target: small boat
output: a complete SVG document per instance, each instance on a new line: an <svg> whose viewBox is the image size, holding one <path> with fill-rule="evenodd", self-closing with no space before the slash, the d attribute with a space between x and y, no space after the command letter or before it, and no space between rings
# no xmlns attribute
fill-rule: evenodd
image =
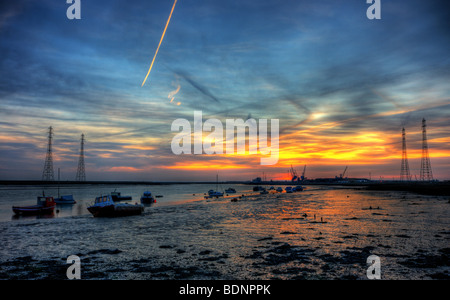
<svg viewBox="0 0 450 300"><path fill-rule="evenodd" d="M261 195L270 193L265 189L261 190L260 193Z"/></svg>
<svg viewBox="0 0 450 300"><path fill-rule="evenodd" d="M145 191L141 197L141 203L147 204L151 204L156 202L156 201L153 196L151 192L150 191L146 191L146 193Z"/></svg>
<svg viewBox="0 0 450 300"><path fill-rule="evenodd" d="M76 202L73 197L73 195L65 195L54 199L54 202L57 204L75 204Z"/></svg>
<svg viewBox="0 0 450 300"><path fill-rule="evenodd" d="M58 197L54 199L55 203L58 204L75 204L76 202L73 197L73 195L68 195L60 196L60 168L58 168Z"/></svg>
<svg viewBox="0 0 450 300"><path fill-rule="evenodd" d="M218 192L219 191L209 190L208 193L209 197L221 197L225 194L224 193Z"/></svg>
<svg viewBox="0 0 450 300"><path fill-rule="evenodd" d="M229 194L236 193L236 190L233 188L229 188L225 190L225 193Z"/></svg>
<svg viewBox="0 0 450 300"><path fill-rule="evenodd" d="M111 197L113 201L121 201L132 200L132 197L130 196L122 196L120 192L113 191L115 192L111 192Z"/></svg>
<svg viewBox="0 0 450 300"><path fill-rule="evenodd" d="M212 190L212 189L208 191L208 196L204 198L210 198L217 197L215 198L221 197L225 194L223 193L218 191L218 175L216 175L216 191Z"/></svg>
<svg viewBox="0 0 450 300"><path fill-rule="evenodd" d="M261 186L254 186L253 189L253 191L257 192L258 191L262 191L265 189Z"/></svg>
<svg viewBox="0 0 450 300"><path fill-rule="evenodd" d="M304 188L301 186L297 186L293 188L294 193L295 192L298 192L303 191Z"/></svg>
<svg viewBox="0 0 450 300"><path fill-rule="evenodd" d="M292 193L293 192L292 187L286 187L285 189L286 193Z"/></svg>
<svg viewBox="0 0 450 300"><path fill-rule="evenodd" d="M280 187L279 186L276 190L276 192L282 193L283 191L284 190Z"/></svg>
<svg viewBox="0 0 450 300"><path fill-rule="evenodd" d="M21 207L17 206L13 206L12 208L13 212L17 215L35 215L52 214L56 205L55 204L53 197L47 197L43 196L37 198L37 205L29 206L23 206Z"/></svg>
<svg viewBox="0 0 450 300"><path fill-rule="evenodd" d="M144 206L139 204L135 204L115 203L112 199L111 195L96 197L95 202L93 205L87 208L90 213L95 217L118 217L136 215L140 215L144 210Z"/></svg>

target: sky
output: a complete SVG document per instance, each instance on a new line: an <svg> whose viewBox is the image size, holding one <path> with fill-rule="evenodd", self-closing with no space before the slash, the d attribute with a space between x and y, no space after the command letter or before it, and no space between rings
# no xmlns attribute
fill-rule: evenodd
<svg viewBox="0 0 450 300"><path fill-rule="evenodd" d="M221 180L249 180L264 174L269 179L288 179L288 170L292 165L300 173L307 164L306 176L310 178L335 177L348 166L347 176L377 179L399 179L402 151L401 129L405 126L409 161L412 177L419 176L422 151L422 119L426 118L429 151L434 177L441 180L450 179L450 8L447 1L393 0L381 1L381 20L369 20L366 15L369 4L364 0L178 0L151 72L145 85L141 86L156 50L173 4L173 0L101 0L81 1L81 20L69 20L65 14L69 6L65 0L17 0L0 2L0 180L40 180L43 172L49 125L54 128L53 153L55 174L60 168L62 180L74 180L77 172L81 133L85 134L86 180L209 181L219 174ZM215 117L225 124L225 119L278 119L280 124L279 159L277 165L261 166L259 155L213 155L173 154L170 143L177 133L171 131L172 122L182 117L193 123L194 111L202 111L204 120Z"/></svg>

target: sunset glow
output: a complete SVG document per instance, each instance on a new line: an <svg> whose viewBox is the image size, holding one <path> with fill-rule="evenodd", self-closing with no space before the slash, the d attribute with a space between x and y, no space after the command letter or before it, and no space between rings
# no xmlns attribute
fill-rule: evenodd
<svg viewBox="0 0 450 300"><path fill-rule="evenodd" d="M337 177L348 166L348 177L399 179L402 153L401 129L405 127L408 156L413 174L419 174L422 151L422 117L427 120L428 145L434 177L441 180L450 179L450 100L448 48L450 44L445 22L433 5L422 1L409 5L397 0L385 5L382 20L371 21L357 4L330 1L320 4L313 1L267 1L254 2L240 1L175 1L169 13L168 1L148 1L135 6L123 1L112 4L102 1L83 6L83 19L62 21L59 8L44 1L31 7L13 1L0 16L0 27L2 60L0 82L0 179L37 179L41 177L46 151L48 126L54 127L54 152L55 168L61 168L64 179L74 179L80 147L80 134L85 133L85 156L87 178L93 180L203 181L215 179L217 173L225 172L227 180L250 180L264 173L268 180L288 179L287 171L291 165L299 172L307 165L307 178ZM175 133L170 131L172 122L180 117L193 123L193 111L202 111L204 119L219 119L224 125L227 119L279 119L279 160L275 166L261 166L261 154L174 155L170 147ZM144 82L142 72L148 63L149 50L157 48ZM45 16L46 24L31 18L39 13ZM204 132L203 143L214 142ZM152 71L152 84L144 85ZM397 11L405 11L400 19Z"/></svg>

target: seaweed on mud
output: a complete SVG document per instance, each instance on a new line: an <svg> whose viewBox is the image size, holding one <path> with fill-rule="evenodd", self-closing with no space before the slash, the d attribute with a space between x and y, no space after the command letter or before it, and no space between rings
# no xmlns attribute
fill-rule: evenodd
<svg viewBox="0 0 450 300"><path fill-rule="evenodd" d="M22 279L25 274L27 279L54 280L59 279L67 279L66 275L67 265L61 262L53 260L38 260L34 259L30 256L26 256L24 257L19 257L13 260L5 262L0 265L0 270L2 270L0 278L9 280Z"/></svg>
<svg viewBox="0 0 450 300"><path fill-rule="evenodd" d="M88 252L87 255L105 254L111 255L116 254L118 254L122 252L121 250L117 249L98 249L100 250L96 250Z"/></svg>
<svg viewBox="0 0 450 300"><path fill-rule="evenodd" d="M339 252L339 255L333 255L326 253L327 254L318 255L317 257L327 264L344 265L355 265L353 264L361 265L365 265L367 257L371 255L375 247L371 246L369 246L362 248L354 247L348 248Z"/></svg>
<svg viewBox="0 0 450 300"><path fill-rule="evenodd" d="M222 255L217 256L213 256L202 258L197 259L200 261L220 261L222 259L226 259L230 257L226 254L222 254Z"/></svg>
<svg viewBox="0 0 450 300"><path fill-rule="evenodd" d="M439 250L437 254L425 253L427 252L418 250L415 256L405 260L399 262L399 264L403 265L410 268L427 268L446 267L450 266L450 248L444 248Z"/></svg>
<svg viewBox="0 0 450 300"><path fill-rule="evenodd" d="M253 250L253 254L243 257L249 259L255 259L262 260L260 263L261 265L272 266L289 263L291 262L304 263L311 262L309 257L315 250L310 249L297 246L293 246L287 243L281 243L281 246L277 243L273 242L272 244L276 244L277 246L273 248L269 249L265 251L261 251Z"/></svg>

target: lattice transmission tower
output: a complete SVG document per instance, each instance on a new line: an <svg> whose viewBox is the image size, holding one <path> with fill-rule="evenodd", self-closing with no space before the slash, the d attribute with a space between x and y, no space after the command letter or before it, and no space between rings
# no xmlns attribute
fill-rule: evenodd
<svg viewBox="0 0 450 300"><path fill-rule="evenodd" d="M54 181L54 174L53 163L52 150L53 130L52 126L49 127L48 136L48 143L46 156L42 178L43 181Z"/></svg>
<svg viewBox="0 0 450 300"><path fill-rule="evenodd" d="M81 135L80 154L78 163L78 167L76 177L76 181L86 181L85 167L84 156L84 147L85 139L84 134Z"/></svg>
<svg viewBox="0 0 450 300"><path fill-rule="evenodd" d="M420 174L420 180L425 181L432 181L433 179L431 164L428 151L428 147L426 130L427 124L426 126L426 121L424 118L422 121L422 156Z"/></svg>
<svg viewBox="0 0 450 300"><path fill-rule="evenodd" d="M409 166L407 155L406 142L406 137L405 128L403 128L402 131L402 160L401 167L400 180L403 181L410 181L411 179L410 171Z"/></svg>

